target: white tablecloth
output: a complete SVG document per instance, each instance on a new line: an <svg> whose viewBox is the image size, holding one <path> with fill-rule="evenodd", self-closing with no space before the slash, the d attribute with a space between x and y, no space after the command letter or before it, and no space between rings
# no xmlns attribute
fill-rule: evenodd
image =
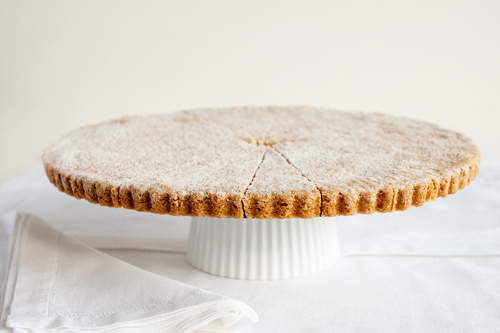
<svg viewBox="0 0 500 333"><path fill-rule="evenodd" d="M454 195L403 212L337 218L342 257L336 265L318 274L286 281L246 281L227 279L209 275L192 268L186 261L185 254L190 218L151 214L98 206L60 193L46 178L41 166L0 186L0 216L8 216L18 211L36 214L61 230L113 256L144 269L197 287L240 300L251 306L258 314L261 321L244 332L494 332L500 330L500 222L500 163L483 163L477 179L470 186ZM4 268L10 229L0 230L0 269Z"/></svg>

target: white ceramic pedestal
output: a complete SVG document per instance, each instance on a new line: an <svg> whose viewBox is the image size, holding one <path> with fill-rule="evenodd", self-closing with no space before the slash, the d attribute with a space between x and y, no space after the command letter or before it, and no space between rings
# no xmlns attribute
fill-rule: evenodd
<svg viewBox="0 0 500 333"><path fill-rule="evenodd" d="M232 278L256 280L269 280L293 278L314 273L324 269L333 264L339 257L339 249L337 232L334 218L294 219L248 219L214 218L194 217L192 221L190 232L188 252L188 260L194 267L211 274Z"/></svg>

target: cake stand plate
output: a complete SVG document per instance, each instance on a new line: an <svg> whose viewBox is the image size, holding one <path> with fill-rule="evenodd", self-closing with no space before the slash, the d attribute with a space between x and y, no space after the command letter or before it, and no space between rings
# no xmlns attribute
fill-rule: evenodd
<svg viewBox="0 0 500 333"><path fill-rule="evenodd" d="M191 225L187 258L194 267L211 274L231 278L255 280L272 280L292 278L315 273L328 267L339 259L339 245L335 221L334 217L321 217L309 219L242 219L193 217Z"/></svg>

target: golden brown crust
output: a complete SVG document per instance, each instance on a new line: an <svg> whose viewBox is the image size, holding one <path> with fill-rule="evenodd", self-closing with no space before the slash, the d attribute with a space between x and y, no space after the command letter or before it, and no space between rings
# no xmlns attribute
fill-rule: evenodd
<svg viewBox="0 0 500 333"><path fill-rule="evenodd" d="M247 218L269 219L281 218L279 219L290 218L312 218L320 215L321 197L319 193L311 192L295 192L295 193L284 195L279 195L275 194L271 195L262 195L252 194L245 197L243 201L243 204L245 208L245 214Z"/></svg>
<svg viewBox="0 0 500 333"><path fill-rule="evenodd" d="M444 174L439 178L431 179L427 182L404 189L393 188L388 185L378 191L366 192L354 192L322 191L320 195L310 192L298 192L286 195L259 196L253 195L243 198L211 194L206 196L198 195L189 195L179 198L167 190L162 193L110 186L104 185L65 175L47 163L44 164L48 178L59 190L78 199L85 199L90 202L110 207L118 207L161 214L192 216L271 219L276 218L311 218L319 216L353 215L358 213L365 214L371 214L377 212L385 213L397 211L403 211L413 206L421 206L426 202L455 193L470 184L475 178L479 170L479 159L471 161L469 166L461 168L453 174Z"/></svg>

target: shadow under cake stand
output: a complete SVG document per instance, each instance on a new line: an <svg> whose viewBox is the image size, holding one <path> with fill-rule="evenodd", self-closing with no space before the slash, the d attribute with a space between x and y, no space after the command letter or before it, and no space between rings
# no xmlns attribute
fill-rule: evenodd
<svg viewBox="0 0 500 333"><path fill-rule="evenodd" d="M480 155L476 146L465 136L425 122L379 114L335 111L308 107L261 107L187 111L164 115L130 117L81 128L68 134L44 151L43 162L50 181L67 194L106 206L121 207L154 213L192 216L187 259L195 267L208 273L231 278L262 280L283 279L307 275L330 267L339 257L339 243L334 216L402 210L454 193L472 182L478 170Z"/></svg>

